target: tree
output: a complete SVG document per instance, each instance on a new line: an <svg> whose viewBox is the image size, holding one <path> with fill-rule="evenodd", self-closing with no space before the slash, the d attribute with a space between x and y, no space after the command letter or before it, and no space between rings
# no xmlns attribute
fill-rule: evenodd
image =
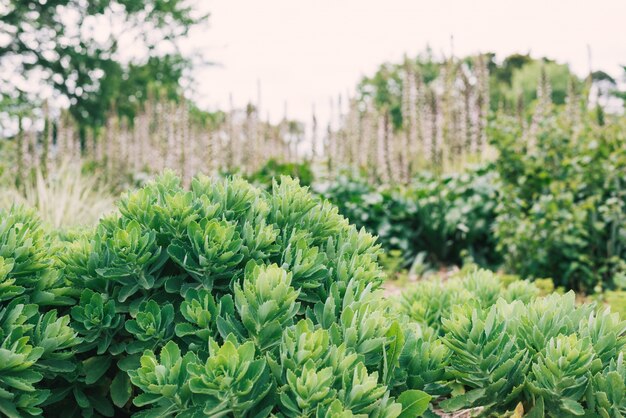
<svg viewBox="0 0 626 418"><path fill-rule="evenodd" d="M184 70L189 64L189 60L180 54L177 42L185 37L191 27L204 20L207 15L200 15L188 0L38 0L32 1L0 0L0 69L3 74L10 74L3 84L10 87L2 92L3 96L20 97L26 93L34 98L47 88L55 96L66 100L73 116L81 126L98 126L104 124L106 112L112 107L125 114L132 117L138 103L145 99L149 85L154 84L168 91L177 89Z"/></svg>
<svg viewBox="0 0 626 418"><path fill-rule="evenodd" d="M573 75L570 70L568 64L559 64L550 60L544 59L542 60L534 60L512 71L510 89L505 92L505 96L509 103L515 103L521 96L523 99L523 103L528 104L534 101L537 97L537 90L541 77L542 68L544 69L551 87L551 97L554 104L564 104L568 91L568 86Z"/></svg>

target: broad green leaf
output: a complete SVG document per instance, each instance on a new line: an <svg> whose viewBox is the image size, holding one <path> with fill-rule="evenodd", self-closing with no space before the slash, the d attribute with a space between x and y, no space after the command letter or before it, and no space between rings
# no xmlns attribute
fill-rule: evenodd
<svg viewBox="0 0 626 418"><path fill-rule="evenodd" d="M421 416L427 409L432 397L426 393L418 390L406 390L398 396L397 400L402 406L402 410L401 415L397 418L413 418Z"/></svg>

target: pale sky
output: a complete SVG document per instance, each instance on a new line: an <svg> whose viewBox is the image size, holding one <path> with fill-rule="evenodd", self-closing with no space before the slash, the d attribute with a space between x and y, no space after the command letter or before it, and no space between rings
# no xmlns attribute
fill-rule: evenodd
<svg viewBox="0 0 626 418"><path fill-rule="evenodd" d="M352 91L361 76L373 73L381 62L401 60L404 53L414 56L429 44L436 53L450 53L452 36L455 56L488 51L496 52L500 59L513 52L530 52L536 56L547 56L570 64L579 74L586 74L589 68L587 46L591 47L593 69L602 69L616 76L623 76L619 64L626 65L626 0L596 0L590 1L568 0L439 0L421 1L399 0L206 0L204 5L211 14L208 27L194 32L186 46L220 65L197 69L193 96L201 105L211 108L227 108L231 93L236 106L242 106L250 100L256 101L258 79L261 84L263 114L269 112L274 121L282 117L286 101L289 117L309 121L313 103L323 120L328 111L330 98Z"/></svg>

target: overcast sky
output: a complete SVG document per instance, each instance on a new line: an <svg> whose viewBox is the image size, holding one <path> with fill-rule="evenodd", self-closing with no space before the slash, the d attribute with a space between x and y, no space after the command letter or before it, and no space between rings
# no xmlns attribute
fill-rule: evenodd
<svg viewBox="0 0 626 418"><path fill-rule="evenodd" d="M208 27L194 32L186 46L219 65L197 69L193 97L207 108L227 108L231 93L236 106L242 106L249 101L256 101L258 79L262 90L262 110L276 120L282 117L286 101L289 117L309 121L313 103L323 119L328 112L330 98L353 90L361 75L372 74L381 62L401 60L404 53L414 56L429 44L435 52L450 53L452 35L454 54L458 56L479 52L493 51L501 58L513 52L530 52L536 56L547 56L570 64L579 74L586 74L589 67L587 44L592 50L592 67L622 77L619 64L626 65L626 0L515 0L419 0L205 0L204 5L211 14Z"/></svg>

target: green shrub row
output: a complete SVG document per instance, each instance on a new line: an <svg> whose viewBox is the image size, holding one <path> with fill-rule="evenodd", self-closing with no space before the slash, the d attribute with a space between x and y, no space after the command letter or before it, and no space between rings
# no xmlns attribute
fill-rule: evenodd
<svg viewBox="0 0 626 418"><path fill-rule="evenodd" d="M119 202L119 212L101 220L95 228L58 243L49 238L33 214L16 207L0 216L0 413L10 417L32 416L243 417L408 417L422 414L431 397L419 390L397 390L394 379L405 335L379 288L384 276L376 260L380 250L371 235L350 225L330 203L321 203L293 180L285 179L268 193L240 180L196 178L188 191L183 189L178 178L168 173L142 189L128 194Z"/></svg>
<svg viewBox="0 0 626 418"><path fill-rule="evenodd" d="M396 373L403 376L396 380L406 382L406 387L423 390L437 398L433 404L448 412L474 408L480 416L510 416L515 410L525 412L527 417L572 417L577 416L614 418L626 416L626 322L609 310L601 310L592 304L577 305L573 292L540 296L540 289L529 281L503 281L487 270L475 270L464 276L447 281L423 281L402 295L397 302L398 310L420 326L408 337Z"/></svg>
<svg viewBox="0 0 626 418"><path fill-rule="evenodd" d="M496 266L501 260L495 249L496 244L492 231L499 194L496 174L490 165L458 175L446 175L441 177L425 174L415 179L407 186L374 186L365 179L342 176L330 183L314 185L314 189L337 206L340 212L356 225L378 236L381 244L386 251L400 250L402 254L404 266L408 266L419 253L426 253L429 261L436 264L459 264L465 256L484 266Z"/></svg>

